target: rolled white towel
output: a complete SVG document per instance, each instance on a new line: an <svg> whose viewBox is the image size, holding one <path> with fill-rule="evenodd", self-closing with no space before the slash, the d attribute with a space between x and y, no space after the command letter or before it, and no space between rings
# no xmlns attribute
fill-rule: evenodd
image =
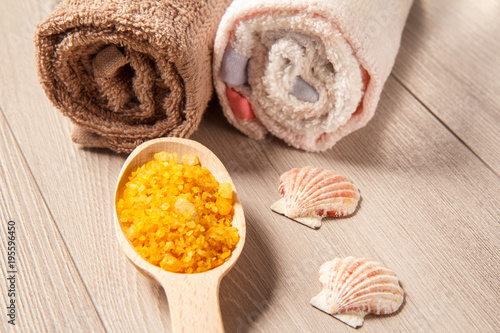
<svg viewBox="0 0 500 333"><path fill-rule="evenodd" d="M262 138L269 132L295 147L310 151L321 151L330 148L342 137L364 126L373 116L384 84L392 68L399 47L402 31L413 0L380 0L376 1L354 0L234 0L224 15L217 31L214 52L214 81L219 100L229 121L242 132L253 138Z"/></svg>

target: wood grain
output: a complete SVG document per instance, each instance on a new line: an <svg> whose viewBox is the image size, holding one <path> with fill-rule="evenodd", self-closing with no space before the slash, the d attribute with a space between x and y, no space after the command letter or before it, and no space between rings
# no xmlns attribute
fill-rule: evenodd
<svg viewBox="0 0 500 333"><path fill-rule="evenodd" d="M322 289L317 277L319 266L327 260L352 255L379 261L398 275L406 293L405 305L397 315L377 318L367 317L362 332L500 332L500 258L500 180L498 174L498 122L499 96L483 78L499 63L477 51L480 45L490 57L499 49L497 41L486 42L485 8L497 8L489 2L445 1L433 2L416 0L393 77L388 81L375 117L367 126L343 139L330 151L318 154L297 151L272 138L257 142L246 138L228 124L215 100L211 105L199 129L192 138L212 150L226 166L236 186L245 211L247 234L245 247L238 261L220 284L220 304L226 332L352 332L351 328L309 305L309 300ZM23 274L30 281L19 286L25 298L20 319L31 331L62 331L70 318L76 318L76 331L151 332L171 330L167 300L162 289L139 274L126 259L115 237L113 221L114 186L125 157L103 150L82 149L70 141L70 123L47 100L36 78L32 37L34 26L51 10L36 0L9 0L0 4L0 44L9 46L0 48L0 103L12 135L1 134L2 220L7 208L11 214L52 222L52 229L42 224L50 247L41 246L35 232L24 234L22 242L33 258L23 257L23 263L31 263ZM279 175L292 168L307 165L329 167L349 177L361 191L361 205L353 217L325 220L321 229L315 231L274 213L268 207L279 198L277 190ZM68 299L54 298L46 313L40 314L40 306L59 282L59 290L75 290ZM456 30L464 32L463 40L476 42L451 45L442 35ZM453 114L469 91L475 96L469 101L477 116L469 118L465 108ZM46 281L39 288L38 275L47 276L44 262L49 262L60 278ZM443 54L450 56L462 49L461 56L436 63ZM36 211L26 211L29 201L35 202ZM27 189L20 192L15 189L15 183ZM93 303L95 311L89 311L89 302ZM0 329L7 324L1 317Z"/></svg>
<svg viewBox="0 0 500 333"><path fill-rule="evenodd" d="M393 72L394 76L422 103L490 167L500 175L500 110L499 106L500 86L500 58L498 54L500 47L500 39L497 34L500 29L500 2L493 0L467 1L443 0L439 1L427 0L416 0L413 6L403 35L401 47Z"/></svg>
<svg viewBox="0 0 500 333"><path fill-rule="evenodd" d="M22 331L27 332L42 331L65 331L69 330L102 332L104 329L85 287L71 258L43 199L6 122L0 109L0 178L0 249L2 268L0 272L1 288L0 306L3 310L0 326L2 332ZM6 309L11 299L14 300L15 311L14 326L7 322ZM7 265L8 254L14 256L14 268L10 269ZM8 234L8 221L14 221L13 234ZM8 277L12 279L13 288L5 288L12 283L6 283ZM14 244L8 247L9 235Z"/></svg>
<svg viewBox="0 0 500 333"><path fill-rule="evenodd" d="M321 290L316 275L321 264L330 259L352 255L379 261L398 275L407 294L404 307L399 315L375 319L368 317L362 331L461 332L467 328L489 332L496 332L500 326L497 314L499 302L499 258L495 255L500 249L499 178L431 115L394 79L390 78L375 117L368 126L344 139L332 150L323 154L301 152L285 146L274 138L262 142L238 138L240 134L223 126L216 107L205 119L206 124L193 136L222 158L239 189L247 220L247 244L242 256L228 277L237 276L222 283L221 290L223 317L238 318L226 330L280 331L280 322L291 332L326 332L332 330L349 332L349 328L318 311L311 311L308 300ZM357 214L348 218L325 220L320 230L315 231L274 213L267 209L278 197L278 175L292 168L306 165L329 167L351 178L361 191L362 199ZM227 136L227 140L220 140L219 136ZM231 288L225 288L224 283L231 284Z"/></svg>
<svg viewBox="0 0 500 333"><path fill-rule="evenodd" d="M144 331L146 327L154 327L154 331L168 331L170 327L166 297L160 286L150 283L131 266L119 246L114 234L113 211L113 194L117 176L125 157L98 150L82 150L70 141L70 124L48 101L37 79L34 54L33 33L36 25L51 9L44 6L43 1L2 1L0 15L0 39L12 47L0 49L0 103L4 108L4 112L32 172L72 258L91 297L106 330L112 332Z"/></svg>

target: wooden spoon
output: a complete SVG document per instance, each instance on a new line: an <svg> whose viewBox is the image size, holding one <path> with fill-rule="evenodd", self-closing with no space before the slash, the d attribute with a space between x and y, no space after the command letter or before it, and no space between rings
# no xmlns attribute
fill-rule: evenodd
<svg viewBox="0 0 500 333"><path fill-rule="evenodd" d="M219 159L206 147L192 140L176 138L161 138L146 142L135 149L126 160L119 175L115 195L115 226L119 242L128 258L142 274L163 286L168 299L173 332L224 332L224 328L219 305L219 286L221 278L231 269L240 255L245 242L246 226L242 206L233 183L227 171ZM202 167L206 167L219 182L229 182L232 186L235 198L233 224L238 230L240 239L229 260L222 265L214 269L203 273L189 274L182 274L169 272L151 264L140 256L126 236L119 221L116 207L131 173L147 162L154 159L154 154L161 151L177 152L180 157L185 154L197 154Z"/></svg>

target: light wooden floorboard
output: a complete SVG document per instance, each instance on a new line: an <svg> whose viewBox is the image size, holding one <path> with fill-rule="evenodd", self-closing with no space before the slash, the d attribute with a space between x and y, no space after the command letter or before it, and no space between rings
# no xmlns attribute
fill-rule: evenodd
<svg viewBox="0 0 500 333"><path fill-rule="evenodd" d="M407 293L406 304L399 316L369 320L362 329L367 332L463 332L468 328L494 333L500 326L496 308L500 305L499 261L500 241L499 178L430 114L395 79L389 79L376 115L368 126L344 139L331 151L319 154L302 152L285 146L276 139L261 142L246 139L225 124L216 105L205 118L205 123L193 137L213 150L227 166L240 193L248 221L248 243L235 269L222 284L221 299L225 318L239 318L230 324L231 332L247 325L251 331L279 331L282 323L291 332L327 332L331 330L348 332L350 329L311 309L307 301L321 289L315 275L323 261L350 255L368 257L382 262L399 276ZM362 195L361 207L353 217L324 222L319 232L312 230L273 213L267 207L279 197L277 190L279 174L292 168L306 165L329 167L350 177L360 188ZM399 112L403 106L407 112Z"/></svg>
<svg viewBox="0 0 500 333"><path fill-rule="evenodd" d="M398 274L407 296L404 307L397 315L379 318L368 318L361 330L367 332L498 332L500 328L499 260L500 242L500 180L491 162L493 147L483 152L473 148L473 140L456 130L455 135L433 115L436 111L423 100L428 92L415 91L405 80L415 69L408 67L405 73L389 79L376 114L368 126L342 140L330 151L318 154L302 152L288 147L275 138L257 142L247 138L229 126L216 102L212 103L199 129L192 138L212 149L226 165L238 189L247 217L247 241L240 260L221 283L221 308L227 332L352 332L351 328L310 306L308 301L321 290L316 273L323 262L339 256L363 256L380 261ZM1 143L14 161L24 158L39 192L39 198L50 210L51 220L60 232L61 240L50 242L54 250L67 254L60 262L73 261L76 268L63 275L61 289L82 281L77 290L87 289L88 294L70 298L72 307L86 309L90 298L96 308L87 319L88 326L75 331L93 331L96 324L110 332L149 332L170 331L167 300L161 289L137 273L121 252L114 234L112 215L114 184L125 157L105 150L84 150L70 142L70 123L48 102L36 78L32 40L34 26L50 9L41 7L36 0L9 1L0 12L0 41L12 46L0 49L0 102L19 149L10 148L12 139L2 137ZM268 206L279 197L277 189L280 174L292 168L306 165L322 166L333 169L350 177L361 190L362 200L356 215L348 218L326 220L320 230L312 230L271 212ZM38 304L33 300L20 315L36 331L44 331L45 327L38 318ZM59 261L58 257L46 259L47 252L32 251L33 263L27 275L42 269L44 259ZM22 192L16 197L9 186L5 195L11 198L14 213L21 211L27 196ZM2 174L9 181L17 179L16 164L5 164ZM36 246L37 238L32 235L22 240L23 246ZM36 289L22 286L24 293L35 293ZM60 324L56 309L50 314ZM474 140L487 140L487 134L478 139L473 132ZM499 108L498 98L490 101Z"/></svg>
<svg viewBox="0 0 500 333"><path fill-rule="evenodd" d="M403 37L401 47L393 73L423 104L498 174L500 174L500 101L500 59L498 55L500 48L500 39L497 34L500 29L500 2L495 0L467 1L445 0L436 1L430 0L416 0L412 7Z"/></svg>
<svg viewBox="0 0 500 333"><path fill-rule="evenodd" d="M0 251L2 266L0 273L1 287L0 306L2 310L2 317L0 321L0 331L34 332L38 331L63 332L68 330L102 332L104 329L95 309L70 255L48 210L35 182L13 137L0 109ZM8 323L6 318L7 308L13 298L15 309L15 327ZM14 254L14 267L7 266L7 257ZM14 230L8 228L8 221L15 221ZM13 278L13 289L6 282L8 277Z"/></svg>
<svg viewBox="0 0 500 333"><path fill-rule="evenodd" d="M44 15L34 1L9 2L10 8L0 13L0 37L14 45L0 50L0 87L0 105L5 105L5 112L27 159L39 186L87 288L106 329L111 332L142 332L147 324L159 331L167 330L170 326L166 298L160 288L150 284L131 267L118 245L114 233L112 209L112 195L119 169L125 158L119 155L96 151L82 151L69 140L70 123L51 106L37 80L32 38L35 25ZM11 31L27 31L12 38Z"/></svg>

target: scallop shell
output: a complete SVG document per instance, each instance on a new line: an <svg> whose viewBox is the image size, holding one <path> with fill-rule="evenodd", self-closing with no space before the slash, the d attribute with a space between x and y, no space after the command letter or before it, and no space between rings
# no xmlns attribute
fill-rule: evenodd
<svg viewBox="0 0 500 333"><path fill-rule="evenodd" d="M389 314L397 311L403 302L404 293L395 274L390 270L377 263L364 258L346 257L348 258L337 258L322 265L319 272L319 279L323 286L323 290L310 301L311 305L333 316L347 324L355 328L363 324L364 318L367 314Z"/></svg>
<svg viewBox="0 0 500 333"><path fill-rule="evenodd" d="M352 214L356 208L360 197L359 192L349 179L339 174L332 170L328 170L320 167L315 168L309 166L302 168L295 168L281 175L279 188L282 198L271 206L272 210L313 228L319 228L323 217L329 216L340 217Z"/></svg>

